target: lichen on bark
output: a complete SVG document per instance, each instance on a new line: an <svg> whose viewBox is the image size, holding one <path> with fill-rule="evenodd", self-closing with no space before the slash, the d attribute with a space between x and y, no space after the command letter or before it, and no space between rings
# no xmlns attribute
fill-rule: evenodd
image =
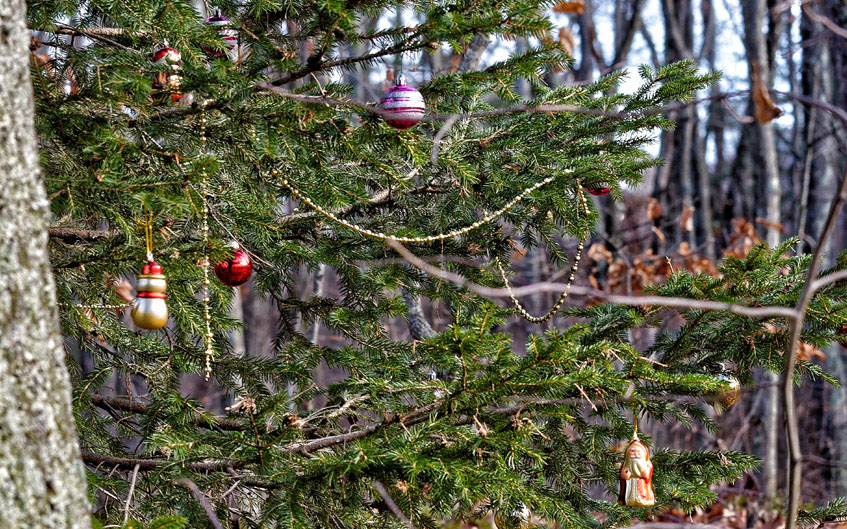
<svg viewBox="0 0 847 529"><path fill-rule="evenodd" d="M59 330L56 297L47 249L47 225L50 212L41 177L34 121L34 107L28 56L29 33L25 21L25 5L23 0L0 1L0 181L3 187L0 193L0 528L74 529L91 528L85 480L71 407L71 390Z"/></svg>

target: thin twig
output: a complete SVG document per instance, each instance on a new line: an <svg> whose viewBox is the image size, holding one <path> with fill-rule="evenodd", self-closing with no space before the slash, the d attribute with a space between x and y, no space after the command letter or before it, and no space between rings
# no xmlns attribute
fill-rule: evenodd
<svg viewBox="0 0 847 529"><path fill-rule="evenodd" d="M213 508L206 497L195 483L191 480L187 478L181 478L174 481L175 484L189 489L191 493L201 506L215 529L224 529L217 516Z"/></svg>
<svg viewBox="0 0 847 529"><path fill-rule="evenodd" d="M379 480L374 480L372 484L394 515L409 529L415 529L415 527L399 508L388 493L384 485Z"/></svg>
<svg viewBox="0 0 847 529"><path fill-rule="evenodd" d="M787 487L787 503L785 529L796 529L800 499L802 476L803 456L800 444L799 429L794 400L794 371L806 310L815 292L816 279L822 264L822 256L826 243L835 227L837 218L847 199L847 172L841 180L837 194L832 203L809 268L807 273L805 286L795 308L797 316L791 323L789 348L786 355L782 378L782 397L786 427L789 461L789 472Z"/></svg>
<svg viewBox="0 0 847 529"><path fill-rule="evenodd" d="M703 103L748 95L750 90L741 90L737 91L722 93L695 100L667 105L650 109L640 109L636 111L628 111L614 112L585 108L577 105L561 104L528 105L522 104L485 111L462 114L458 113L442 114L429 114L422 117L420 121L433 122L442 122L452 119L479 119L521 113L535 113L550 114L566 112L618 119L670 113ZM351 97L343 99L321 96L294 93L283 89L266 82L261 82L256 86L286 98L303 103L340 107L351 107L384 116L393 114L391 110L383 110L374 104Z"/></svg>
<svg viewBox="0 0 847 529"><path fill-rule="evenodd" d="M122 525L126 525L129 518L129 513L133 495L136 483L138 472L140 468L140 464L136 463L133 469L132 474L130 485L127 498L124 509L124 515Z"/></svg>
<svg viewBox="0 0 847 529"><path fill-rule="evenodd" d="M146 414L150 413L150 409L149 404L136 400L131 402L125 398L94 394L90 397L92 403L103 409L113 408L122 411L140 414ZM196 411L194 421L197 426L208 428L218 428L225 430L241 431L245 429L243 425L237 421L214 415L205 415Z"/></svg>

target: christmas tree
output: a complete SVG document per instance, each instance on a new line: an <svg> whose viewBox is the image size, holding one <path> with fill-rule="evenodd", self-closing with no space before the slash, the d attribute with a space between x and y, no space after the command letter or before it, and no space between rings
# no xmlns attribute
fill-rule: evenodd
<svg viewBox="0 0 847 529"><path fill-rule="evenodd" d="M749 385L754 368L781 370L790 330L782 316L713 308L791 306L803 297L810 257L791 257L791 240L778 248L756 247L745 259L726 259L718 277L680 272L652 293L702 304L563 304L579 265L597 216L591 194L619 200L622 185L637 186L643 170L662 164L643 150L661 128L673 126L662 109L687 103L719 77L685 62L606 75L590 84L554 86L548 76L570 64L539 1L379 2L219 2L214 10L185 1L73 2L29 1L29 23L50 53L32 61L41 160L52 209L51 256L67 342L93 360L71 366L76 416L97 524L122 526L131 512L137 527L436 527L451 519L492 517L501 529L539 521L571 527L619 526L675 505L687 510L713 502L712 484L734 479L756 465L753 457L733 451L677 451L656 446L642 433L652 464L655 505L634 506L617 502L626 450L639 420L715 427L708 410L730 402L737 380ZM566 328L542 327L523 344L502 330L509 318L550 319L526 313L516 292L513 306L486 294L510 285L509 257L518 248L543 247L569 280L550 315L561 309L579 322ZM281 315L271 358L241 355L227 338L240 324L228 311L252 262L251 288L273 302ZM811 298L801 341L819 346L835 340L846 288L831 282ZM404 81L383 100L354 93L348 79L365 63ZM207 376L232 405L228 414L212 413L181 389L186 375ZM488 37L531 37L537 46L475 68ZM332 269L340 296L300 295L298 271ZM460 61L444 72L414 68L429 52L450 47ZM435 330L416 312L420 298L448 307L449 321ZM392 318L409 318L413 338L390 337L383 324ZM346 374L330 385L317 384L312 373L323 363ZM332 346L314 343L305 330L318 322L336 338ZM649 350L637 350L629 337L638 328L656 329ZM117 375L145 391L112 394L107 382ZM829 377L811 362L798 361L795 376ZM628 94L619 89L625 75L640 77L640 87ZM673 330L662 322L671 305L683 323ZM529 82L533 99L522 98L515 86ZM125 279L137 277L135 302Z"/></svg>

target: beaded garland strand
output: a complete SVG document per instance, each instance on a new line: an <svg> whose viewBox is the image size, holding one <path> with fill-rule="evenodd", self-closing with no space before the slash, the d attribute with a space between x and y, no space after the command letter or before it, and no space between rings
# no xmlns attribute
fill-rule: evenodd
<svg viewBox="0 0 847 529"><path fill-rule="evenodd" d="M539 324L545 323L555 316L567 298L579 267L585 242L583 238L578 244L570 274L563 291L554 305L544 316L537 317L530 314L520 303L514 293L499 259L495 259L495 263L497 267L505 287L509 294L510 299L521 317L532 323ZM589 207L581 186L578 186L577 192L587 218L590 214Z"/></svg>
<svg viewBox="0 0 847 529"><path fill-rule="evenodd" d="M211 322L209 288L210 284L209 274L210 264L208 255L209 241L209 233L208 216L209 212L208 197L208 175L204 167L202 171L201 186L202 208L202 231L204 254L201 264L204 275L202 290L205 326L204 342L205 348L205 381L209 380L212 374L213 340L213 334L211 328ZM200 116L199 122L201 149L205 154L207 141L206 132L207 121L204 111Z"/></svg>
<svg viewBox="0 0 847 529"><path fill-rule="evenodd" d="M420 243L435 242L460 236L475 230L501 216L532 192L552 181L556 176L550 176L527 188L501 208L486 216L482 219L462 228L448 232L430 236L416 237L409 237L390 235L380 232L375 232L349 222L335 215L313 201L302 193L295 187L276 169L272 169L271 173L275 176L281 178L281 183L290 190L293 195L305 203L318 213L327 218L362 235L376 239L385 240L391 239L401 243Z"/></svg>
<svg viewBox="0 0 847 529"><path fill-rule="evenodd" d="M271 169L271 175L281 178L281 182L295 196L321 215L364 236L381 240L387 240L391 239L401 243L421 243L434 242L460 236L470 232L501 216L528 195L539 188L551 182L556 177L550 176L527 188L501 208L486 216L482 219L462 228L448 232L430 236L414 237L393 236L380 232L376 232L344 220L316 203L297 189L276 169ZM494 260L513 304L521 317L535 324L545 323L555 316L568 296L578 270L584 248L585 238L579 242L569 278L564 290L552 308L544 316L538 317L532 316L519 302L513 292L499 259ZM586 199L579 182L577 182L577 193L586 217L590 216L590 210Z"/></svg>

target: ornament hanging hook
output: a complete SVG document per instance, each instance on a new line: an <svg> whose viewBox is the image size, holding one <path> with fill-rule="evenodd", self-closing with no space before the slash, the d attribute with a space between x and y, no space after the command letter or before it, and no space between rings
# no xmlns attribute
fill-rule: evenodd
<svg viewBox="0 0 847 529"><path fill-rule="evenodd" d="M145 233L145 237L146 257L148 261L154 261L153 252L153 215L152 210L148 210L147 215L146 221L144 223Z"/></svg>
<svg viewBox="0 0 847 529"><path fill-rule="evenodd" d="M639 441L638 432L638 413L636 408L633 404L632 408L633 420L633 432L632 441Z"/></svg>

